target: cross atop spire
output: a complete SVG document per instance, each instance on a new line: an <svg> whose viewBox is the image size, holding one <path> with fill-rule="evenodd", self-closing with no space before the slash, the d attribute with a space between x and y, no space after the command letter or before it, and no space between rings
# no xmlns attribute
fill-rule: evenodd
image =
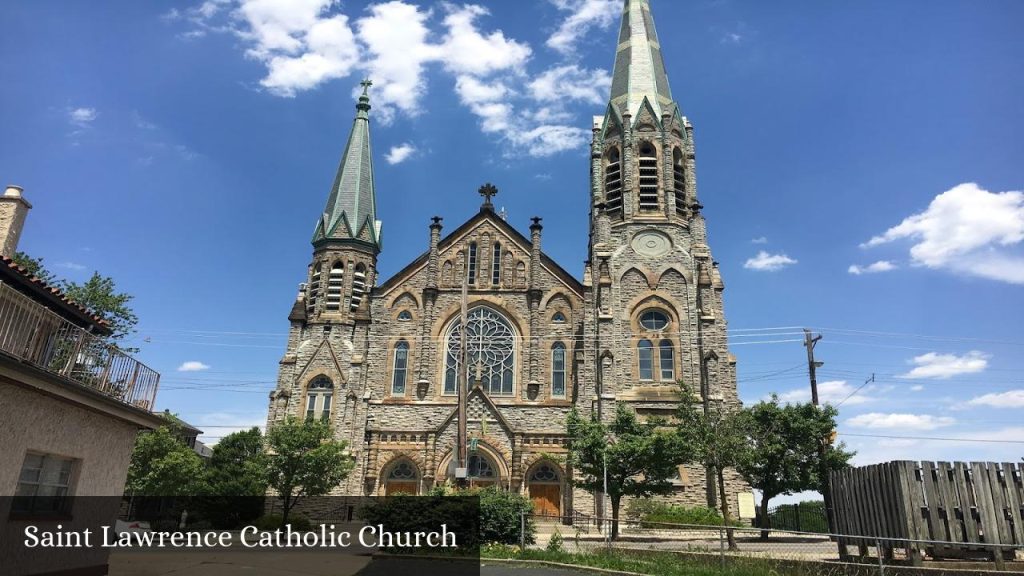
<svg viewBox="0 0 1024 576"><path fill-rule="evenodd" d="M362 96L368 96L368 90L373 84L372 80L366 78L359 83L363 88Z"/></svg>
<svg viewBox="0 0 1024 576"><path fill-rule="evenodd" d="M629 114L635 117L646 96L658 117L669 107L673 101L659 43L649 5L649 0L625 0L614 68L611 92L611 104L622 114Z"/></svg>
<svg viewBox="0 0 1024 576"><path fill-rule="evenodd" d="M484 202L480 208L483 209L493 210L492 197L498 194L498 189L494 185L488 182L481 186L478 192L484 198Z"/></svg>

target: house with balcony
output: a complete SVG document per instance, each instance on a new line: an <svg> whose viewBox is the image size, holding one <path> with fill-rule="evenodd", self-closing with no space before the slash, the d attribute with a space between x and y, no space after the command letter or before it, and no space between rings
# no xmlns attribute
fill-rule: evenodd
<svg viewBox="0 0 1024 576"><path fill-rule="evenodd" d="M103 320L18 266L12 259L29 204L21 196L21 188L11 186L0 198L0 244L6 253L0 256L0 477L0 534L20 536L25 524L62 523L67 530L77 524L114 523L135 440L140 431L153 430L165 422L153 411L160 375L108 341L110 330ZM54 554L49 560L35 558L24 574L59 572L74 569L91 574L106 574L106 551L97 549L96 554L77 554L75 567L67 565L67 559ZM18 551L0 545L0 556L16 567ZM109 517L95 502L110 501ZM73 496L110 496L106 499L77 499ZM10 543L21 538L0 538Z"/></svg>

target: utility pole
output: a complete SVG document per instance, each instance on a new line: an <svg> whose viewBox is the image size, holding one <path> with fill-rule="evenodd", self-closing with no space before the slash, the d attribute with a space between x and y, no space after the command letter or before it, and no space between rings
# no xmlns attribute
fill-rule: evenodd
<svg viewBox="0 0 1024 576"><path fill-rule="evenodd" d="M830 533L834 533L835 526L830 484L828 476L829 469L827 457L831 444L831 437L818 438L819 479L821 484L820 489L823 498L829 530ZM808 366L812 398L812 404L817 407L819 403L816 374L816 369L825 364L815 360L814 349L816 345L822 338L820 334L813 336L809 329L804 329L805 336L804 345L807 351Z"/></svg>
<svg viewBox="0 0 1024 576"><path fill-rule="evenodd" d="M461 317L460 354L459 358L460 368L456 381L458 388L458 417L455 476L456 486L465 487L468 482L467 425L467 405L469 369L468 364L468 284L467 277L463 276L461 303Z"/></svg>

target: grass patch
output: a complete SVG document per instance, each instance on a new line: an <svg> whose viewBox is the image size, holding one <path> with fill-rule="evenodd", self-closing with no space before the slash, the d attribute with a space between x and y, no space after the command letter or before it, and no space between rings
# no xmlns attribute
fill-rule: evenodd
<svg viewBox="0 0 1024 576"><path fill-rule="evenodd" d="M768 576L824 574L819 564L811 563L804 566L759 559L731 557L727 559L726 569L721 569L719 557L715 554L689 556L668 552L645 550L599 549L584 552L556 551L533 549L521 551L515 546L489 545L481 548L481 559L492 558L519 560L538 560L658 576Z"/></svg>

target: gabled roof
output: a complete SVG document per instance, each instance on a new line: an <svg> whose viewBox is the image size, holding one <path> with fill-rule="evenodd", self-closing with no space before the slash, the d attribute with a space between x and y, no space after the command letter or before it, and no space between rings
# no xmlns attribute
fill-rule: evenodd
<svg viewBox="0 0 1024 576"><path fill-rule="evenodd" d="M510 237L524 249L528 251L532 244L531 240L501 218L491 209L485 206L478 213L441 239L438 246L439 252L443 252L446 248L482 222L487 221ZM376 290L383 293L391 290L413 272L426 265L429 258L429 249L379 286ZM584 290L582 283L542 251L541 258L542 265L553 273L575 292L582 297Z"/></svg>
<svg viewBox="0 0 1024 576"><path fill-rule="evenodd" d="M380 223L376 219L375 196L368 114L371 107L367 92L370 82L363 82L364 90L356 106L357 113L322 216L318 221L313 236L314 245L329 240L359 240L380 250Z"/></svg>
<svg viewBox="0 0 1024 576"><path fill-rule="evenodd" d="M29 297L75 324L87 329L92 328L95 333L108 335L112 332L108 323L102 318L71 299L59 289L30 274L27 269L19 265L12 259L6 256L0 256L0 281L8 284L13 288Z"/></svg>
<svg viewBox="0 0 1024 576"><path fill-rule="evenodd" d="M669 83L648 0L625 0L613 74L610 101L623 115L627 113L635 117L644 98L649 99L657 117L673 102Z"/></svg>

